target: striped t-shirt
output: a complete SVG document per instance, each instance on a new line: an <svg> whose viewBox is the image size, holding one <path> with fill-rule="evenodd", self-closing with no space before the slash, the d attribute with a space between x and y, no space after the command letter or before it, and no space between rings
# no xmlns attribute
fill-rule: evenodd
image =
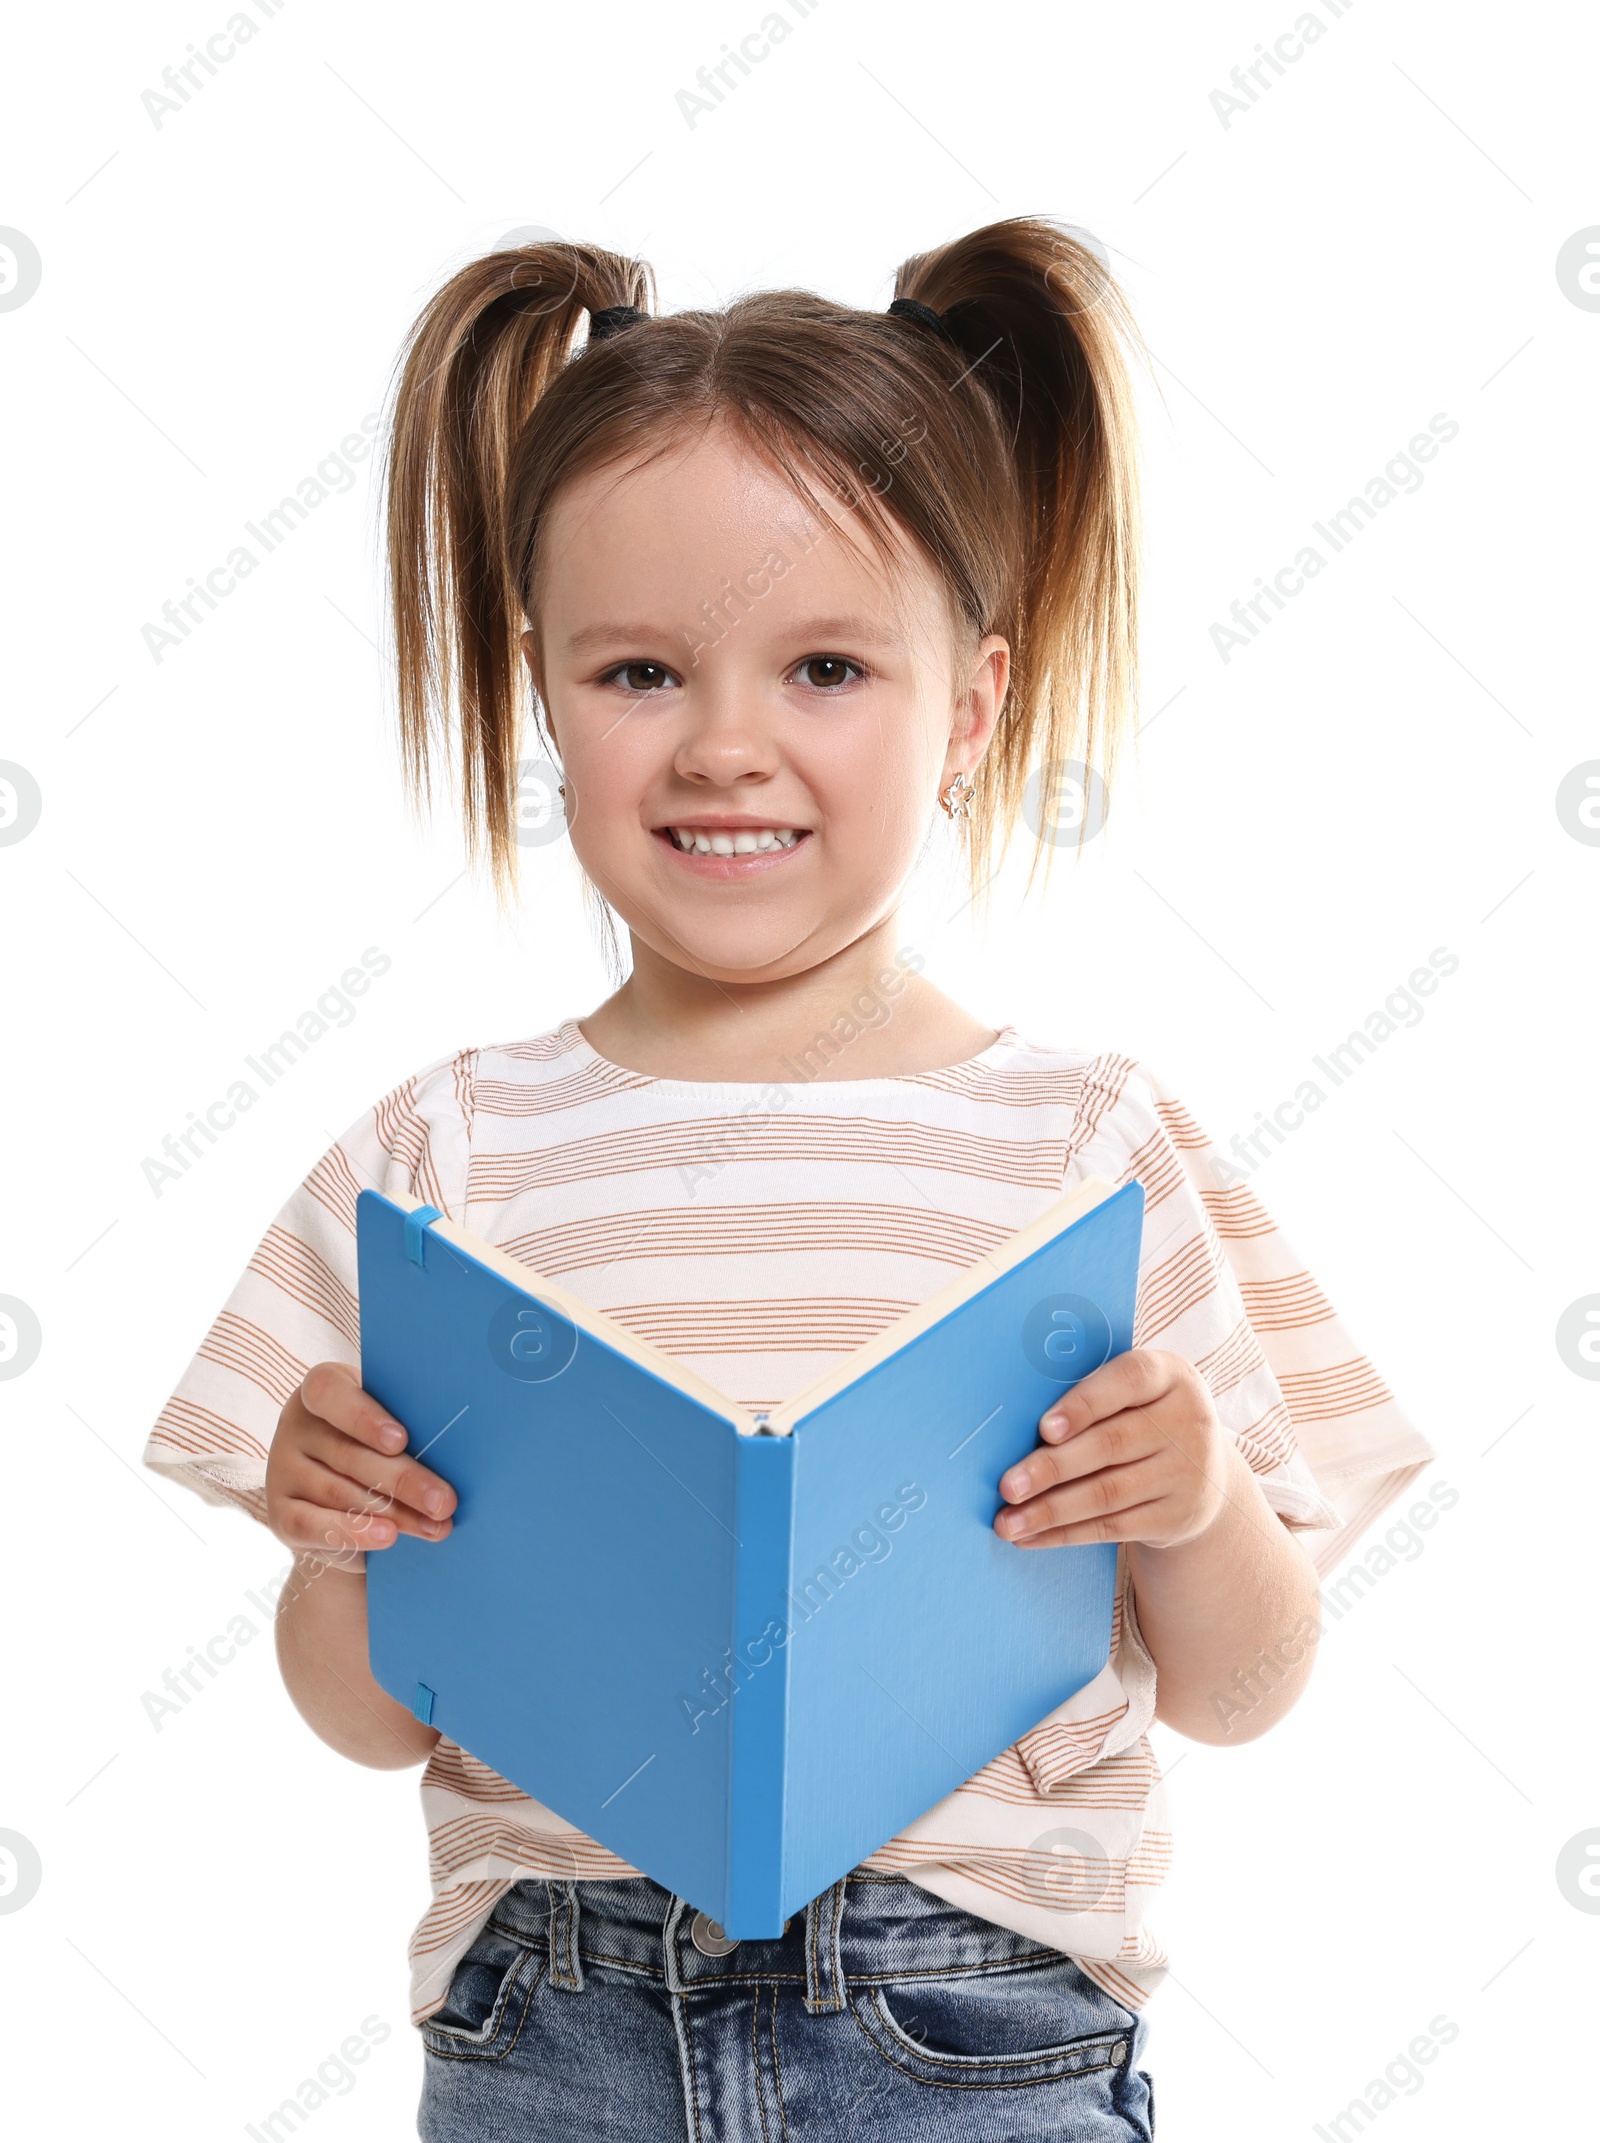
<svg viewBox="0 0 1600 2143"><path fill-rule="evenodd" d="M809 1062L778 1064L771 1083L698 1083L650 1077L604 1060L570 1020L540 1038L441 1058L376 1103L320 1160L267 1232L151 1433L144 1463L265 1521L265 1460L281 1407L314 1362L359 1364L355 1208L361 1187L419 1198L683 1361L746 1407L771 1407L955 1277L1086 1176L1143 1183L1147 1204L1134 1343L1179 1353L1198 1367L1271 1506L1327 1568L1433 1456L1248 1186L1146 1068L1124 1056L1035 1046L1010 1027L972 1060L928 1073L858 1079L809 1077ZM1121 2002L1142 2007L1166 1966L1144 1917L1171 1844L1150 1740L1156 1672L1139 1630L1122 1550L1110 1662L1084 1689L864 1862L1067 1954ZM434 1900L410 1941L414 2022L442 2005L456 1964L502 1893L521 1877L604 1878L639 1873L444 1737L420 1779Z"/></svg>

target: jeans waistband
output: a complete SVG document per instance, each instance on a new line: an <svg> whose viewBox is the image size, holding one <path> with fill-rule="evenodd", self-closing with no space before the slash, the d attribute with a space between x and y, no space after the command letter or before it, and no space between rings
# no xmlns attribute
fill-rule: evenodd
<svg viewBox="0 0 1600 2143"><path fill-rule="evenodd" d="M1001 1970L1037 1960L1059 1960L1059 1952L951 1906L903 1877L854 1870L795 1913L779 1938L742 1940L721 1955L706 1954L695 1939L696 1932L715 1949L719 1931L683 1899L646 1877L563 1882L529 1877L516 1883L496 1903L490 1923L536 1947L548 1945L552 1986L572 1992L582 1991L586 1966L603 1965L656 1978L675 1994L709 1983L787 1982L805 1989L806 2007L814 2012L842 2009L849 1985Z"/></svg>

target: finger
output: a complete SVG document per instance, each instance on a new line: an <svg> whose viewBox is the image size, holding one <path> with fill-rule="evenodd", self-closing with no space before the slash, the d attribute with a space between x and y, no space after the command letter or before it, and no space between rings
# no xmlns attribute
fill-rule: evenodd
<svg viewBox="0 0 1600 2143"><path fill-rule="evenodd" d="M1173 1389L1186 1365L1180 1358L1160 1350L1134 1348L1095 1369L1046 1411L1039 1428L1045 1441L1062 1441L1096 1422L1124 1409L1151 1404Z"/></svg>
<svg viewBox="0 0 1600 2143"><path fill-rule="evenodd" d="M380 1489L370 1488L311 1457L305 1459L289 1493L326 1508L381 1514L393 1521L400 1531L431 1539L444 1538L452 1528L451 1518L423 1515Z"/></svg>
<svg viewBox="0 0 1600 2143"><path fill-rule="evenodd" d="M320 1363L311 1368L296 1394L308 1414L338 1429L377 1452L394 1453L404 1450L407 1439L406 1429L361 1386L356 1371L343 1363Z"/></svg>
<svg viewBox="0 0 1600 2143"><path fill-rule="evenodd" d="M1146 1409L1116 1414L1081 1431L1062 1444L1042 1444L1002 1475L997 1487L1006 1501L1020 1502L1060 1482L1084 1477L1109 1466L1132 1463L1163 1447L1168 1440Z"/></svg>
<svg viewBox="0 0 1600 2143"><path fill-rule="evenodd" d="M1087 1519L1022 1538L1012 1544L1022 1549L1030 1549L1086 1545L1107 1542L1161 1541L1165 1538L1164 1505L1152 1501L1107 1516Z"/></svg>
<svg viewBox="0 0 1600 2143"><path fill-rule="evenodd" d="M369 1447L337 1430L317 1422L313 1416L300 1436L300 1450L321 1462L332 1471L432 1517L444 1516L454 1508L457 1498L451 1483L410 1457L374 1456Z"/></svg>
<svg viewBox="0 0 1600 2143"><path fill-rule="evenodd" d="M356 1513L323 1507L312 1501L296 1497L284 1499L277 1513L276 1529L279 1538L291 1547L317 1550L350 1548L379 1549L392 1545L399 1531L393 1519L379 1514Z"/></svg>
<svg viewBox="0 0 1600 2143"><path fill-rule="evenodd" d="M1132 1464L1102 1469L1083 1479L1056 1486L998 1514L994 1525L1004 1538L1018 1540L1050 1529L1115 1514L1157 1499L1171 1488L1170 1468L1161 1454Z"/></svg>

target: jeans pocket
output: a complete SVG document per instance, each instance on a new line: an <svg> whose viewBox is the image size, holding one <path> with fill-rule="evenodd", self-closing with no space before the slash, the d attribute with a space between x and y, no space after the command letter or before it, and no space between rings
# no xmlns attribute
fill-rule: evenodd
<svg viewBox="0 0 1600 2143"><path fill-rule="evenodd" d="M929 2084L971 2088L1019 2087L1091 2078L1114 2083L1134 2052L1136 2018L1105 1997L1065 1959L1044 1967L905 1980L855 1992L853 2003L858 2023L878 2052L903 2072Z"/></svg>
<svg viewBox="0 0 1600 2143"><path fill-rule="evenodd" d="M533 1996L548 1965L548 1950L490 1920L478 1933L456 1966L444 2004L423 2021L421 2033L426 2051L443 2059L503 2059L516 2041Z"/></svg>

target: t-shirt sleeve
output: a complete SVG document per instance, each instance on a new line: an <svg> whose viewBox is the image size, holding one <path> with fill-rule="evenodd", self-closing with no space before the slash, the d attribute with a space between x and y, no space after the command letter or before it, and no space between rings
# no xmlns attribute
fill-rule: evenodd
<svg viewBox="0 0 1600 2143"><path fill-rule="evenodd" d="M230 1504L266 1523L266 1457L282 1407L313 1364L335 1360L359 1369L355 1199L362 1188L425 1199L455 1222L464 1219L470 1139L474 1053L464 1051L425 1068L377 1102L330 1147L281 1209L207 1333L150 1433L142 1463L192 1489L210 1504ZM364 1569L363 1551L341 1556L341 1567Z"/></svg>
<svg viewBox="0 0 1600 2143"><path fill-rule="evenodd" d="M1101 1060L1080 1115L1067 1182L1098 1174L1117 1184L1137 1178L1147 1195L1134 1344L1178 1353L1195 1365L1209 1386L1224 1428L1233 1436L1271 1506L1289 1526L1316 1534L1305 1543L1319 1572L1326 1572L1436 1454L1405 1414L1316 1281L1253 1191L1186 1109L1147 1068L1124 1058Z"/></svg>

